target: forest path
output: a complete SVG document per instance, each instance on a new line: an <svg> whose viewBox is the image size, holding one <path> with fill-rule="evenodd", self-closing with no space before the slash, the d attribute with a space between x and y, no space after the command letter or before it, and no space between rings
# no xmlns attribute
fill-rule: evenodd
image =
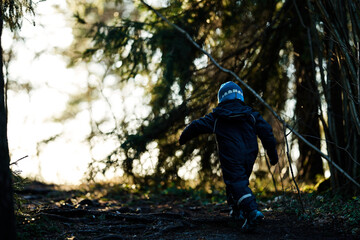
<svg viewBox="0 0 360 240"><path fill-rule="evenodd" d="M229 207L224 203L203 203L188 197L184 198L180 196L162 195L150 198L146 194L140 195L124 192L117 192L116 195L109 194L98 197L88 194L83 195L76 191L62 191L56 190L51 186L43 185L25 189L18 194L27 200L22 204L24 214L18 217L18 223L19 239L94 239L99 240L122 239L188 239L205 240L225 239L229 240L238 239L355 239L353 235L348 235L335 231L339 227L333 226L337 223L316 224L307 220L301 220L293 213L287 213L285 208L273 208L260 202L265 218L264 222L252 233L244 233L240 231L242 223L233 221L229 216Z"/></svg>

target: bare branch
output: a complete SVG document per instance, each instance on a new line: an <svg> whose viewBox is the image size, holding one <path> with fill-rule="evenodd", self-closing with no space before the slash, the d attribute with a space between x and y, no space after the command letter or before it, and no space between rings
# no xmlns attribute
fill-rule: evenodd
<svg viewBox="0 0 360 240"><path fill-rule="evenodd" d="M273 183L275 189L275 193L279 193L278 192L275 179L273 172L271 171L271 167L268 159L265 153L264 155L266 164L271 175Z"/></svg>
<svg viewBox="0 0 360 240"><path fill-rule="evenodd" d="M286 153L289 164L290 169L292 177L292 179L295 185L298 192L299 197L299 201L300 201L303 212L305 213L305 210L301 195L301 192L299 188L295 179L295 177L293 171L291 159L289 151L289 147L286 132L286 128L284 125L284 134L286 149Z"/></svg>
<svg viewBox="0 0 360 240"><path fill-rule="evenodd" d="M28 155L25 156L19 159L14 162L10 163L10 167L12 165L17 165L19 161L20 161L28 157Z"/></svg>

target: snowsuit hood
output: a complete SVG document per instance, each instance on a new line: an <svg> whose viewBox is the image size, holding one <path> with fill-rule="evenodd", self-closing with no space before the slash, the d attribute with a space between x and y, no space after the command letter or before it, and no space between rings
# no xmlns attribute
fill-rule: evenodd
<svg viewBox="0 0 360 240"><path fill-rule="evenodd" d="M249 116L250 116L253 111L251 107L247 106L244 102L238 99L233 99L235 100L231 100L220 103L217 107L213 109L213 114L216 118L233 119L235 120Z"/></svg>

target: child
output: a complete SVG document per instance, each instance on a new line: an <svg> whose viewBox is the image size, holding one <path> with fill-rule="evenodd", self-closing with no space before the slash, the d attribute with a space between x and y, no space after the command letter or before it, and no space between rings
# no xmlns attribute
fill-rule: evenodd
<svg viewBox="0 0 360 240"><path fill-rule="evenodd" d="M200 134L211 133L215 134L224 181L226 185L227 199L228 203L232 208L230 214L234 219L246 220L242 227L242 231L250 231L254 229L257 223L263 219L264 215L258 210L258 206L256 200L249 186L249 179L258 151L257 135L259 137L270 159L270 164L275 165L278 161L278 157L276 147L276 141L273 135L271 126L262 118L260 114L244 103L243 90L235 83L230 81L221 85L218 94L218 105L212 112L201 118L193 121L185 128L180 137L179 141L181 145Z"/></svg>

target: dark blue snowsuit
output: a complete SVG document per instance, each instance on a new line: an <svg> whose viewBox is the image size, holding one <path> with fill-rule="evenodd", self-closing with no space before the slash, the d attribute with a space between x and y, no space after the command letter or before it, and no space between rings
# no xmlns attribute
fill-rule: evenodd
<svg viewBox="0 0 360 240"><path fill-rule="evenodd" d="M249 179L258 151L257 135L259 137L270 159L271 164L276 164L278 160L276 148L276 141L272 132L271 126L258 113L238 99L221 102L212 112L197 120L192 121L184 130L179 139L180 144L184 144L187 141L201 134L210 133L215 133L216 137L223 176L226 188L229 205L234 205L247 213L258 208L256 200L249 186Z"/></svg>

